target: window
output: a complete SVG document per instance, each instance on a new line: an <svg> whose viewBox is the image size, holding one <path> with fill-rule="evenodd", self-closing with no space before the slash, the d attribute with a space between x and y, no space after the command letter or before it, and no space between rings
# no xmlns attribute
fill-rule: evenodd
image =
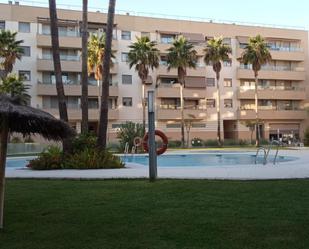
<svg viewBox="0 0 309 249"><path fill-rule="evenodd" d="M175 39L175 35L163 34L161 34L161 43L165 44L169 44L173 43L174 39Z"/></svg>
<svg viewBox="0 0 309 249"><path fill-rule="evenodd" d="M132 97L123 97L122 100L123 106L130 107L132 106Z"/></svg>
<svg viewBox="0 0 309 249"><path fill-rule="evenodd" d="M30 53L31 49L30 51L30 46L21 46L21 47L23 50L23 56L28 57L32 56L31 55L31 51Z"/></svg>
<svg viewBox="0 0 309 249"><path fill-rule="evenodd" d="M150 38L150 33L148 32L141 32L141 37L146 37Z"/></svg>
<svg viewBox="0 0 309 249"><path fill-rule="evenodd" d="M30 33L30 23L26 22L19 22L18 31L21 32L26 33Z"/></svg>
<svg viewBox="0 0 309 249"><path fill-rule="evenodd" d="M192 128L205 128L206 126L206 124L204 123L192 123Z"/></svg>
<svg viewBox="0 0 309 249"><path fill-rule="evenodd" d="M121 35L121 39L124 40L131 40L131 32L129 31L122 31Z"/></svg>
<svg viewBox="0 0 309 249"><path fill-rule="evenodd" d="M215 99L207 99L206 103L206 107L209 108L215 108Z"/></svg>
<svg viewBox="0 0 309 249"><path fill-rule="evenodd" d="M5 21L2 21L1 19L0 24L0 30L5 30Z"/></svg>
<svg viewBox="0 0 309 249"><path fill-rule="evenodd" d="M162 85L163 84L173 84L177 82L178 81L177 78L162 78L160 80Z"/></svg>
<svg viewBox="0 0 309 249"><path fill-rule="evenodd" d="M112 125L112 129L117 129L122 127L122 124L119 124L115 123L113 124Z"/></svg>
<svg viewBox="0 0 309 249"><path fill-rule="evenodd" d="M224 108L232 108L233 106L233 104L232 99L224 99Z"/></svg>
<svg viewBox="0 0 309 249"><path fill-rule="evenodd" d="M50 25L44 24L42 26L42 34L45 35L50 35L51 34Z"/></svg>
<svg viewBox="0 0 309 249"><path fill-rule="evenodd" d="M215 78L206 78L206 86L209 87L214 87L215 85Z"/></svg>
<svg viewBox="0 0 309 249"><path fill-rule="evenodd" d="M91 109L98 109L99 107L98 98L88 98L88 108Z"/></svg>
<svg viewBox="0 0 309 249"><path fill-rule="evenodd" d="M31 79L31 71L19 71L19 78L20 76L23 80L27 81L30 81Z"/></svg>
<svg viewBox="0 0 309 249"><path fill-rule="evenodd" d="M121 53L121 61L124 62L128 62L128 53Z"/></svg>
<svg viewBox="0 0 309 249"><path fill-rule="evenodd" d="M224 87L232 87L232 79L224 79Z"/></svg>
<svg viewBox="0 0 309 249"><path fill-rule="evenodd" d="M179 123L172 123L170 124L166 124L166 128L180 128L181 126L181 124Z"/></svg>
<svg viewBox="0 0 309 249"><path fill-rule="evenodd" d="M132 84L132 75L122 75L122 84Z"/></svg>
<svg viewBox="0 0 309 249"><path fill-rule="evenodd" d="M223 38L223 44L227 45L231 45L231 38Z"/></svg>
<svg viewBox="0 0 309 249"><path fill-rule="evenodd" d="M232 65L232 60L230 59L228 60L223 61L223 66L226 67L231 67Z"/></svg>

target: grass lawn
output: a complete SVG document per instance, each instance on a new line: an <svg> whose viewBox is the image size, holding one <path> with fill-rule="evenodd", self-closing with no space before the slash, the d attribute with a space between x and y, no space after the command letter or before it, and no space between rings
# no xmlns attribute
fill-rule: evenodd
<svg viewBox="0 0 309 249"><path fill-rule="evenodd" d="M309 248L309 180L265 181L247 181L163 180L151 184L146 180L73 181L65 180L8 180L6 191L5 230L0 233L0 248L11 249L127 249L172 249L176 248L189 249L249 249L253 248L270 249L292 249Z"/></svg>

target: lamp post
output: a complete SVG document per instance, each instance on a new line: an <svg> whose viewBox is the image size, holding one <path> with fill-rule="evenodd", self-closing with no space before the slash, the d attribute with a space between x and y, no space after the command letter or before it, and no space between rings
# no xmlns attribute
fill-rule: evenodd
<svg viewBox="0 0 309 249"><path fill-rule="evenodd" d="M148 127L149 141L148 139L149 147L149 175L150 181L154 181L157 177L157 156L156 152L155 131L155 113L154 96L154 92L155 91L152 90L148 91Z"/></svg>

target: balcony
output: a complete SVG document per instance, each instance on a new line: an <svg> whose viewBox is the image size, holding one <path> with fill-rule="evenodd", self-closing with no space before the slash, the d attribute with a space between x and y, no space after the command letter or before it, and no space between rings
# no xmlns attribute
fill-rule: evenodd
<svg viewBox="0 0 309 249"><path fill-rule="evenodd" d="M157 89L157 97L160 98L180 98L180 87L175 84L174 86L172 85L162 86L161 84ZM184 88L183 91L184 98L197 99L201 99L206 98L206 92L205 88Z"/></svg>
<svg viewBox="0 0 309 249"><path fill-rule="evenodd" d="M307 115L307 111L299 109L292 110L288 110L268 109L259 109L258 114L259 119L266 120L302 120L306 119ZM238 112L238 119L243 120L254 120L255 118L255 111L250 109L251 110L243 110L239 109Z"/></svg>
<svg viewBox="0 0 309 249"><path fill-rule="evenodd" d="M70 61L68 60L61 60L61 67L62 71L69 72L81 72L81 66L82 68L81 60ZM54 71L54 69L53 60L45 59L39 59L41 58L37 59L37 71Z"/></svg>
<svg viewBox="0 0 309 249"><path fill-rule="evenodd" d="M46 84L38 83L37 86L37 95L40 96L57 96L56 85L52 84ZM64 89L66 97L67 96L81 96L81 86L79 83L77 84L64 85ZM88 96L100 96L100 87L99 87L95 85L89 85L88 88ZM119 94L119 89L117 84L114 84L110 86L109 91L109 96L113 97L117 97Z"/></svg>
<svg viewBox="0 0 309 249"><path fill-rule="evenodd" d="M306 78L306 74L304 68L296 68L293 70L288 70L284 68L278 67L272 67L266 68L264 67L259 73L258 78L260 79L279 80L277 79L286 80L304 81ZM254 79L254 75L253 70L242 67L237 68L237 79Z"/></svg>
<svg viewBox="0 0 309 249"><path fill-rule="evenodd" d="M77 120L81 120L82 114L82 113L81 109L77 108L75 109L68 109L68 113L69 121ZM98 121L100 116L99 109L90 109L88 110L89 120L92 121ZM108 119L111 120L115 120L119 118L119 113L118 109L109 109L108 115ZM57 118L59 118L59 113L58 109L42 109L45 111L51 114Z"/></svg>
<svg viewBox="0 0 309 249"><path fill-rule="evenodd" d="M59 36L59 44L60 48L72 48L81 49L82 45L81 42L81 37L75 36ZM52 47L51 42L51 36L49 35L38 34L37 37L37 46L40 47Z"/></svg>
<svg viewBox="0 0 309 249"><path fill-rule="evenodd" d="M267 99L286 100L302 100L306 99L306 93L304 88L285 88L285 89L277 87L272 87L274 88L259 88L258 91L258 98L261 99ZM244 88L240 87L237 91L237 95L238 99L254 99L255 97L255 90L251 88Z"/></svg>
<svg viewBox="0 0 309 249"><path fill-rule="evenodd" d="M163 106L159 106L161 107L157 109L157 116L158 120L180 120L181 118L181 113L180 109L171 109L165 108L164 104ZM185 109L184 112L184 118L186 119L191 118L190 115L194 115L196 120L206 119L206 109L204 108L199 108L195 109Z"/></svg>
<svg viewBox="0 0 309 249"><path fill-rule="evenodd" d="M303 50L298 48L299 49L295 48L294 49L290 48L279 47L277 48L272 48L270 49L271 55L273 60L277 60L296 61L304 61L305 59L305 54ZM237 58L241 57L242 53L243 53L244 49L240 48L238 48L237 51Z"/></svg>
<svg viewBox="0 0 309 249"><path fill-rule="evenodd" d="M177 76L177 69L174 69L174 68L169 71L168 72L166 63L161 63L159 68L157 70L157 74L159 75L176 76ZM187 69L187 76L194 76L205 77L206 75L206 68L203 66L199 67L196 67L196 69Z"/></svg>

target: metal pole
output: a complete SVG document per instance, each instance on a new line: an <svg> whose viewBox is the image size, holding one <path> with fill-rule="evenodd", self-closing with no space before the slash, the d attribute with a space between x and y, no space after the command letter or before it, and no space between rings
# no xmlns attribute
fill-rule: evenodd
<svg viewBox="0 0 309 249"><path fill-rule="evenodd" d="M149 175L150 181L154 181L156 179L157 175L157 156L156 152L155 131L155 120L154 95L154 91L152 91L154 90L148 91L148 133L149 137L148 141L149 145Z"/></svg>

